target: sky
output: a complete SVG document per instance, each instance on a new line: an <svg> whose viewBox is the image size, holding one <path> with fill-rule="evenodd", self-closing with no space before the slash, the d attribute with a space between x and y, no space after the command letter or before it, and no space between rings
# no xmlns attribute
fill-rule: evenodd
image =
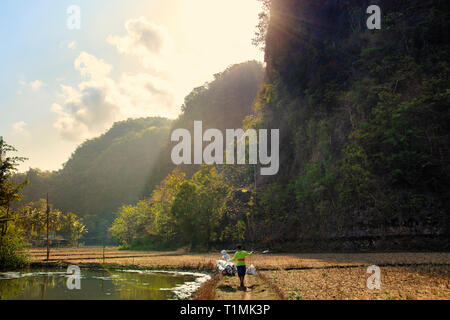
<svg viewBox="0 0 450 320"><path fill-rule="evenodd" d="M80 143L88 139L98 136L108 130L114 122L136 117L159 116L175 118L179 115L184 98L192 89L212 80L214 74L223 71L230 65L250 60L263 61L263 52L251 44L261 7L257 0L88 0L81 1L50 0L2 0L0 4L0 36L2 40L0 83L0 134L6 142L18 149L16 155L29 158L19 167L22 172L31 167L43 170L59 170Z"/></svg>

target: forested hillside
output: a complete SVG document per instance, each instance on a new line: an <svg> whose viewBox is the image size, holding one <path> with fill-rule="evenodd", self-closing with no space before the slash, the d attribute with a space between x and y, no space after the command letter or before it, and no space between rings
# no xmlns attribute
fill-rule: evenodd
<svg viewBox="0 0 450 320"><path fill-rule="evenodd" d="M255 127L280 128L280 173L274 178L258 179L265 187L258 193L259 205L253 218L258 221L259 239L272 244L287 242L296 247L329 248L441 248L449 244L450 145L449 132L450 114L449 109L450 97L449 32L450 10L448 1L375 1L382 9L382 30L368 30L366 26L366 9L373 1L272 0L266 40L267 79L257 102L253 123Z"/></svg>
<svg viewBox="0 0 450 320"><path fill-rule="evenodd" d="M13 176L15 181L22 181L27 179L32 183L23 189L23 198L19 205L45 198L47 191L54 208L59 210L73 212L84 218L89 230L89 239L105 237L107 228L113 220L113 213L123 204L135 203L144 196L144 188L148 177L164 143L170 136L169 130L171 121L163 118L141 118L115 123L109 131L99 137L86 141L78 147L64 165L62 169L56 172L43 172L37 169L31 169L26 173Z"/></svg>
<svg viewBox="0 0 450 320"><path fill-rule="evenodd" d="M210 128L215 128L225 132L226 129L242 128L242 124L245 118L252 114L253 104L264 77L264 69L262 65L254 60L229 67L224 72L214 75L214 81L194 89L185 99L181 114L175 121L172 126L172 131L179 128L183 128L193 132L193 127L194 121L202 121L203 132ZM167 174L175 168L171 158L171 150L174 144L167 140L164 150L161 153L158 164L153 170L148 182L147 189L149 193L164 179ZM201 167L197 165L182 165L177 168L187 173L190 176Z"/></svg>
<svg viewBox="0 0 450 320"><path fill-rule="evenodd" d="M124 206L119 210L118 215L110 230L112 235L126 247L141 248L174 248L187 245L197 249L209 247L215 243L231 243L238 240L243 240L246 229L245 222L238 216L230 219L227 215L232 206L234 189L245 184L248 180L248 166L215 166L185 165L175 166L171 159L171 150L174 144L168 140L157 164L151 174L147 185L149 197L132 206ZM227 129L242 128L244 120L252 114L253 104L264 76L262 64L252 61L232 66L220 74L216 74L213 81L195 89L186 97L181 114L172 126L172 130L183 127L193 133L193 121L202 121L204 130L215 127L223 132Z"/></svg>

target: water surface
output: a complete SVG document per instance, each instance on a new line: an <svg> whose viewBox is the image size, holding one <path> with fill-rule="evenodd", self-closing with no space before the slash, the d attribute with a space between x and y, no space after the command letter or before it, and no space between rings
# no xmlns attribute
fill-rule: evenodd
<svg viewBox="0 0 450 320"><path fill-rule="evenodd" d="M68 289L67 282L69 277L65 269L55 270L34 269L29 271L7 272L0 272L0 299L21 300L33 300L37 299L50 300L131 300L152 300L187 299L205 281L209 279L208 275L198 273L143 270L127 270L113 271L101 269L81 269L81 289Z"/></svg>

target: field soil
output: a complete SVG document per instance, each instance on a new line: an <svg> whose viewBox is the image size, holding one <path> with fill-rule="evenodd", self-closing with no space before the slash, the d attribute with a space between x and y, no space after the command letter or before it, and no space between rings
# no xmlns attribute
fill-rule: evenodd
<svg viewBox="0 0 450 320"><path fill-rule="evenodd" d="M236 276L234 277L223 277L221 281L216 285L215 294L215 299L218 300L276 300L280 299L276 292L270 287L269 283L265 281L258 276L246 276L245 283L245 288L240 288L239 278Z"/></svg>
<svg viewBox="0 0 450 320"><path fill-rule="evenodd" d="M450 253L417 253L411 252L407 253L377 253L327 254L323 253L307 254L255 254L246 262L255 266L259 275L246 277L247 291L240 290L238 278L215 276L210 282L206 283L202 295L204 299L237 300L280 299L362 299L389 300L400 299L404 300L423 299L450 299ZM78 248L51 248L50 260L46 262L46 250L42 248L29 249L32 265L76 264L80 266L103 265L144 269L185 270L205 271L215 275L216 260L221 258L220 253L191 253L180 250L168 252L132 251L120 251L112 247L82 247ZM367 288L366 282L369 276L366 268L371 265L378 265L381 271L381 288L373 290Z"/></svg>
<svg viewBox="0 0 450 320"><path fill-rule="evenodd" d="M288 299L301 300L346 300L350 299L367 300L450 300L450 266L428 265L423 265L392 267L381 267L381 290L372 290L367 288L366 282L368 277L367 268L361 267L293 270L260 271L269 281L276 281L278 286Z"/></svg>

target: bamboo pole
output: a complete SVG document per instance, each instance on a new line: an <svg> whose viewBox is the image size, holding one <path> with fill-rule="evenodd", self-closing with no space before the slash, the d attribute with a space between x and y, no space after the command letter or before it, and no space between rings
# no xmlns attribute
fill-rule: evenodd
<svg viewBox="0 0 450 320"><path fill-rule="evenodd" d="M49 216L50 210L48 200L48 192L46 198L47 202L46 215L46 234L47 240L46 238L47 256L47 261L49 261L50 250L49 245Z"/></svg>

